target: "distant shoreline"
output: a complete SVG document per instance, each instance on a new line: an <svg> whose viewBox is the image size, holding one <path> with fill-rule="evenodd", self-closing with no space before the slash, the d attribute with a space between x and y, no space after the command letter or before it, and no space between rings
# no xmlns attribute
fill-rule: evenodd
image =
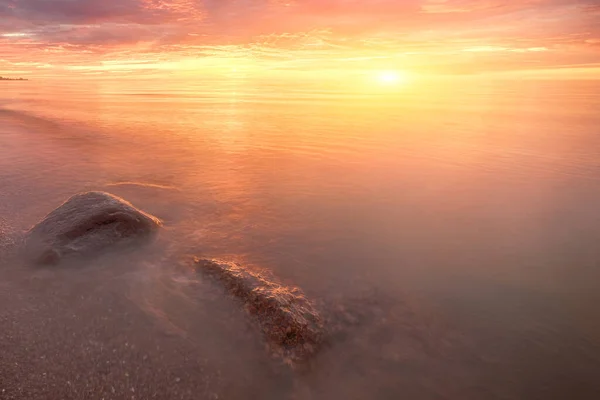
<svg viewBox="0 0 600 400"><path fill-rule="evenodd" d="M28 81L28 79L22 78L12 78L0 77L0 81Z"/></svg>

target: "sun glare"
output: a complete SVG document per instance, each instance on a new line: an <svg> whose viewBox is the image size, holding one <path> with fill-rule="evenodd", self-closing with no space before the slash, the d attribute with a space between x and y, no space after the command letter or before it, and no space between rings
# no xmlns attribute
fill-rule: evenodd
<svg viewBox="0 0 600 400"><path fill-rule="evenodd" d="M399 71L383 71L378 74L378 80L381 84L388 85L395 85L400 84L406 82L407 78L405 74Z"/></svg>

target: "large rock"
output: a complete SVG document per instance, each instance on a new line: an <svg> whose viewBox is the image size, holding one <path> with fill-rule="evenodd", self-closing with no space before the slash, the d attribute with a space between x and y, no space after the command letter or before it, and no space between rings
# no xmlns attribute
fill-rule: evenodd
<svg viewBox="0 0 600 400"><path fill-rule="evenodd" d="M157 230L161 225L160 220L136 208L131 204L120 198L104 192L88 192L73 196L62 205L53 211L27 233L25 240L25 249L28 257L39 263L48 264L56 264L65 256L71 254L88 255L108 247L146 237Z"/></svg>
<svg viewBox="0 0 600 400"><path fill-rule="evenodd" d="M256 319L272 352L291 365L307 361L318 349L323 340L324 334L323 320L314 306L305 296L299 288L283 286L260 274L244 268L237 264L197 258L195 261L196 269L214 277L223 284L227 292L243 302L245 310Z"/></svg>

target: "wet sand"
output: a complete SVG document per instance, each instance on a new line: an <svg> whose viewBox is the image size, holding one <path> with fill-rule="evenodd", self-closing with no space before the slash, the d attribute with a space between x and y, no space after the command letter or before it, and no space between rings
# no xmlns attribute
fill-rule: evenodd
<svg viewBox="0 0 600 400"><path fill-rule="evenodd" d="M440 314L428 309L425 302L398 304L392 299L385 301L375 293L362 299L340 301L339 307L352 311L344 330L329 338L332 342L304 370L293 370L269 356L259 331L239 305L210 281L199 281L187 269L173 268L164 271L148 260L160 257L158 251L149 256L134 253L110 255L86 263L44 268L21 265L11 256L3 255L11 264L0 267L0 388L3 400L42 399L245 399L250 398L273 399L395 399L401 392L412 399L594 399L600 387L595 377L600 365L600 352L593 344L561 330L550 332L530 321L528 330L521 330L528 325L518 314L519 301L503 307L510 315L515 333L492 331L484 319L479 326L470 326L458 315ZM552 316L552 310L540 319Z"/></svg>
<svg viewBox="0 0 600 400"><path fill-rule="evenodd" d="M44 269L2 266L0 273L0 355L0 398L5 399L212 399L237 398L282 398L282 394L264 385L264 380L279 372L267 364L272 362L261 355L257 336L244 321L244 315L232 306L211 304L220 315L211 317L201 307L188 315L185 333L170 323L169 318L155 313L146 299L140 298L134 282L143 271L112 264L115 260L93 262L84 268L79 265ZM240 344L222 342L215 333L238 329ZM257 364L255 371L243 371L230 361L236 357L241 361L253 357ZM162 307L175 307L182 311L185 305L178 304L166 305ZM284 373L280 381L284 387L289 378Z"/></svg>

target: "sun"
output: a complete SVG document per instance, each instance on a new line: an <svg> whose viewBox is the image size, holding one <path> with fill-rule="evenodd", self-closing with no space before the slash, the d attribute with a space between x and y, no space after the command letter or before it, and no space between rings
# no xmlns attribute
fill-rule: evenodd
<svg viewBox="0 0 600 400"><path fill-rule="evenodd" d="M395 85L405 83L408 79L407 75L401 71L383 71L378 73L377 78L380 83L386 85Z"/></svg>

